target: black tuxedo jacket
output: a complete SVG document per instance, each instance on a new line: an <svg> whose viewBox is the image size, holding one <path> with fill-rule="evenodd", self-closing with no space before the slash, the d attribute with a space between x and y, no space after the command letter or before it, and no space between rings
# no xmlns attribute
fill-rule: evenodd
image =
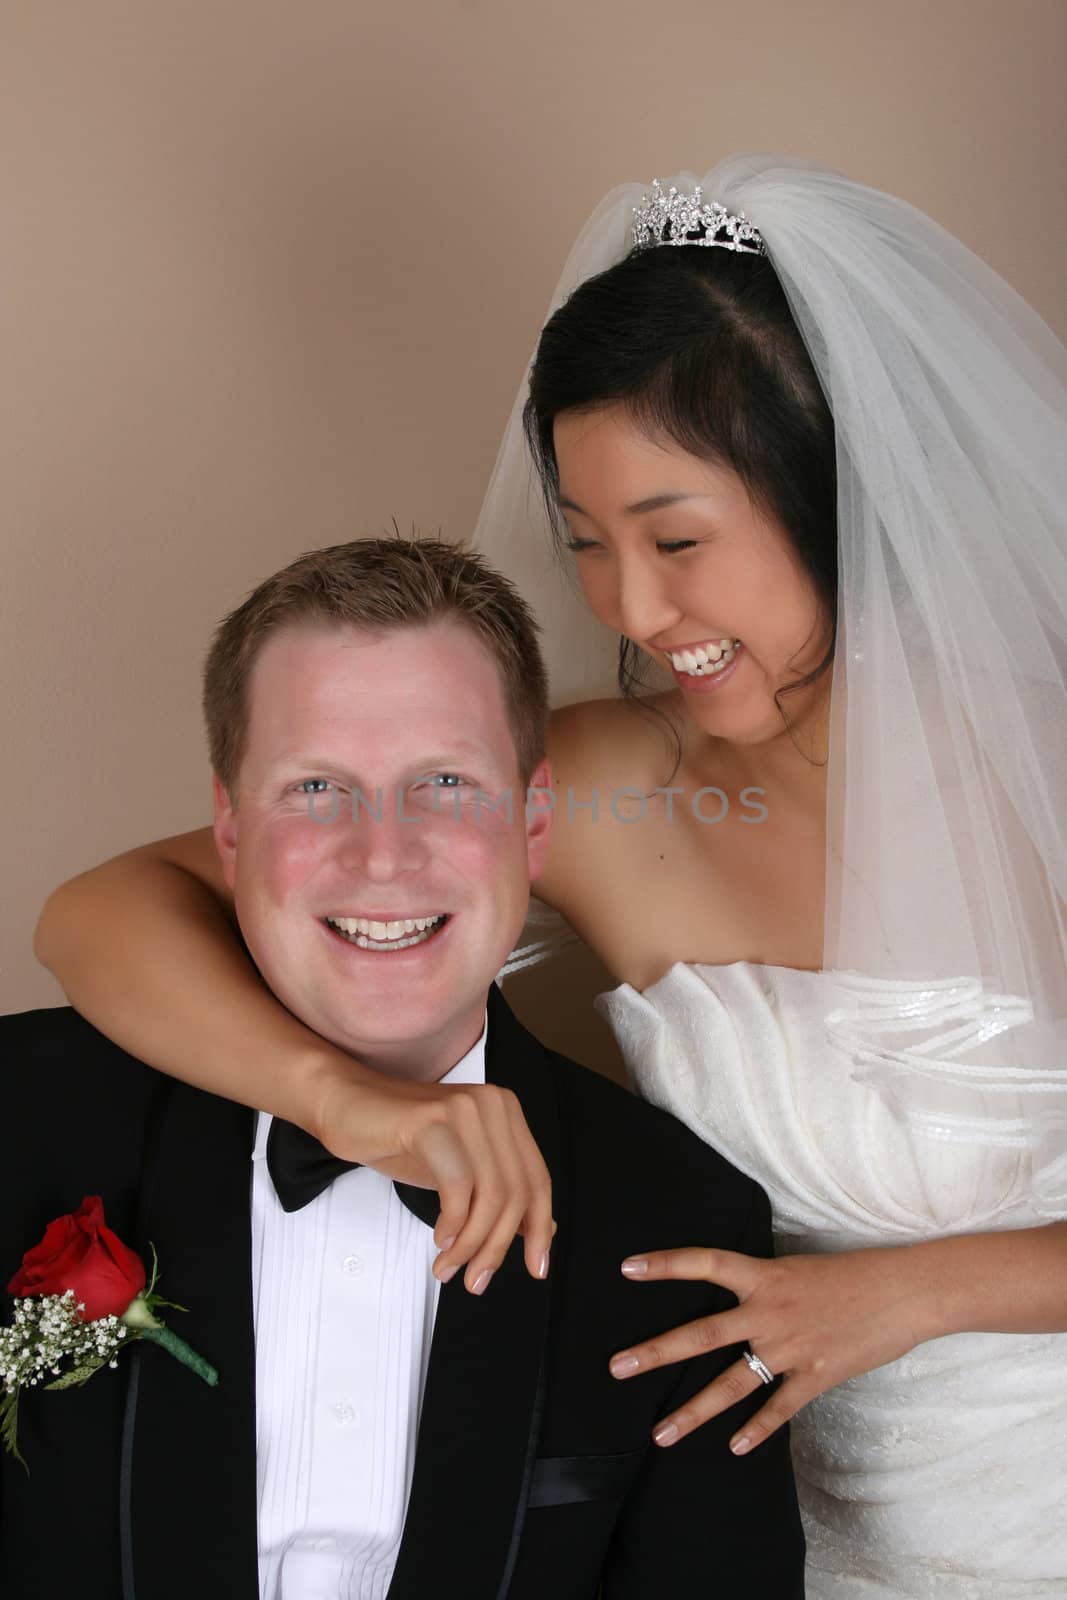
<svg viewBox="0 0 1067 1600"><path fill-rule="evenodd" d="M608 1374L609 1355L643 1338L734 1302L722 1291L700 1283L634 1284L618 1271L625 1254L698 1242L764 1256L770 1252L769 1210L763 1192L671 1118L536 1043L492 992L486 1076L515 1090L552 1174L558 1232L547 1282L530 1279L515 1244L483 1298L465 1292L461 1274L440 1292L408 1511L389 1600L633 1600L659 1595L797 1600L802 1594L803 1545L784 1431L745 1458L732 1457L726 1443L752 1401L664 1451L650 1442L654 1423L736 1357L736 1349L619 1383ZM166 1313L169 1323L221 1371L219 1387L211 1389L154 1345L138 1343L79 1390L24 1393L18 1435L30 1476L7 1454L0 1468L0 1596L41 1600L254 1600L257 1595L255 1376L250 1261L252 1111L159 1075L116 1048L72 1009L0 1018L6 1137L0 1185L0 1285L6 1283L50 1220L99 1192L111 1227L147 1260L155 1243L164 1295L190 1309Z"/></svg>

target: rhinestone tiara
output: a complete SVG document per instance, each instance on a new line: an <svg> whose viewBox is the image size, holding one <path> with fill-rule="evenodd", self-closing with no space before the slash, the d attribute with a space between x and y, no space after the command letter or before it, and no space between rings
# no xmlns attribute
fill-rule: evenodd
<svg viewBox="0 0 1067 1600"><path fill-rule="evenodd" d="M634 218L632 236L634 249L650 248L661 245L719 247L743 253L766 254L766 248L760 232L748 221L743 212L732 214L718 202L704 203L702 187L697 186L691 194L683 194L673 185L665 195L658 180L653 180L651 195L644 196L640 205L633 208Z"/></svg>

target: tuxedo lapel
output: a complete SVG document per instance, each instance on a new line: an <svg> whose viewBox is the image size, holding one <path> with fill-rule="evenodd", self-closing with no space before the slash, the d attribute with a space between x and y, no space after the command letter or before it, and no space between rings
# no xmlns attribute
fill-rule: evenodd
<svg viewBox="0 0 1067 1600"><path fill-rule="evenodd" d="M424 1600L431 1594L462 1594L472 1600L492 1600L506 1593L522 1527L543 1404L545 1354L554 1281L537 1282L526 1272L520 1241L514 1243L483 1297L473 1296L464 1287L462 1273L441 1289L420 1422L414 1476L402 1542L388 1600ZM515 1091L552 1176L556 1219L566 1212L558 1111L548 1065L541 1047L519 1026L496 989L490 994L486 1079Z"/></svg>
<svg viewBox="0 0 1067 1600"><path fill-rule="evenodd" d="M168 1086L154 1158L148 1157L137 1247L150 1261L150 1242L159 1254L161 1294L189 1309L163 1311L168 1325L219 1370L219 1386L210 1387L157 1346L143 1342L131 1353L121 1488L124 1537L124 1600L184 1600L208 1586L231 1600L256 1600L258 1589L256 1520L255 1351L252 1313L250 1191L253 1112L177 1083Z"/></svg>

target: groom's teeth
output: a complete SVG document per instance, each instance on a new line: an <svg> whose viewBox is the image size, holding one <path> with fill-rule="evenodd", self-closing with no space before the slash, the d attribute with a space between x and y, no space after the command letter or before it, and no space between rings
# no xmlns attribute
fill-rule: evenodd
<svg viewBox="0 0 1067 1600"><path fill-rule="evenodd" d="M377 919L338 917L326 917L325 921L337 931L362 948L403 949L422 942L444 922L446 913L425 917L385 921Z"/></svg>
<svg viewBox="0 0 1067 1600"><path fill-rule="evenodd" d="M363 934L380 940L399 938L403 933L426 930L440 920L443 914L437 914L430 916L404 920L386 921L375 919L340 917L329 917L325 919L340 930L350 935Z"/></svg>

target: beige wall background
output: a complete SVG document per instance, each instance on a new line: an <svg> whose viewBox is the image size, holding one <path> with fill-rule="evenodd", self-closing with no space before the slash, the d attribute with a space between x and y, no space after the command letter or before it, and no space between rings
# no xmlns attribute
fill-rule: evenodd
<svg viewBox="0 0 1067 1600"><path fill-rule="evenodd" d="M1067 215L1063 179L1066 0L310 0L299 6L272 0L9 2L2 12L0 140L3 186L0 394L4 547L0 647L4 713L2 806L6 893L0 947L0 1008L11 1011L62 1000L29 948L39 905L55 883L109 854L208 820L210 791L198 715L198 667L213 623L262 577L308 547L410 524L458 538L471 528L524 363L572 237L604 190L749 148L809 155L911 199L983 254L1065 336ZM595 1057L601 1037L577 1007L541 1032ZM585 967L577 987L603 981ZM524 1005L537 987L517 979Z"/></svg>

